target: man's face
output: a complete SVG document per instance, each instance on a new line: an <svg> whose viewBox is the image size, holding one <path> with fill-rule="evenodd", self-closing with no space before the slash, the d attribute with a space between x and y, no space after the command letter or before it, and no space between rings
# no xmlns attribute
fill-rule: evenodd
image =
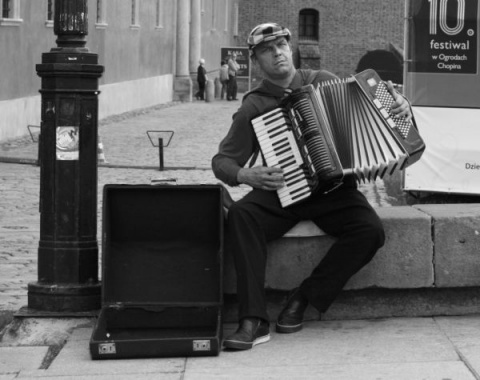
<svg viewBox="0 0 480 380"><path fill-rule="evenodd" d="M255 48L255 58L258 64L266 76L275 79L281 79L287 77L291 72L294 69L293 64L291 47L288 42L283 36L272 41L262 43Z"/></svg>

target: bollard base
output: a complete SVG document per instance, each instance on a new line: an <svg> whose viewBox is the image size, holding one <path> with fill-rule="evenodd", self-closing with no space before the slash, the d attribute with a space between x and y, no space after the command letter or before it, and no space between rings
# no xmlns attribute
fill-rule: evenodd
<svg viewBox="0 0 480 380"><path fill-rule="evenodd" d="M214 101L215 98L214 93L215 89L213 80L207 80L205 90L205 100L206 102L210 102Z"/></svg>
<svg viewBox="0 0 480 380"><path fill-rule="evenodd" d="M193 90L193 85L192 81L190 77L176 77L174 81L174 89L173 100L175 101L188 102L192 102Z"/></svg>
<svg viewBox="0 0 480 380"><path fill-rule="evenodd" d="M97 310L101 308L101 283L91 284L43 284L37 282L28 284L28 309L56 312L79 312L84 311Z"/></svg>

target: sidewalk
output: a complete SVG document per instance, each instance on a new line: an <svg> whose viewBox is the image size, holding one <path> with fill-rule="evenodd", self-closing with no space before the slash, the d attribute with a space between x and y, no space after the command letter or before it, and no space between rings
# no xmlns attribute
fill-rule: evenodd
<svg viewBox="0 0 480 380"><path fill-rule="evenodd" d="M167 358L136 360L91 361L88 350L88 343L94 322L93 318L15 318L6 329L0 342L0 380L45 378L64 379L149 379L382 379L480 379L480 316L399 319L307 322L301 332L291 335L272 334L272 341L245 352L222 352L218 357L196 358ZM178 183L218 183L210 171L210 160L220 140L227 132L233 112L238 108L239 102L216 101L211 103L199 102L162 106L101 121L99 132L107 163L100 164L98 175L98 234L101 228L102 185L109 183L150 183L151 178L175 178ZM0 328L20 308L27 305L27 284L37 280L37 254L39 235L39 167L33 164L37 158L37 147L28 136L0 145ZM159 171L159 150L151 144L146 131L174 131L170 145L164 149L164 171ZM375 207L389 207L389 200L380 183L360 187ZM247 187L230 189L236 200L248 191ZM225 334L229 334L236 326L225 325Z"/></svg>

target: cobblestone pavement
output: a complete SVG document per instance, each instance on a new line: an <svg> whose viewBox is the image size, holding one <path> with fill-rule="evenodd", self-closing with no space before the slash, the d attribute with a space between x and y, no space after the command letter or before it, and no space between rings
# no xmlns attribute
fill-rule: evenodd
<svg viewBox="0 0 480 380"><path fill-rule="evenodd" d="M0 343L0 379L60 378L65 379L148 379L293 379L387 379L391 380L420 379L480 379L479 316L412 318L392 318L368 321L341 321L307 322L304 329L293 337L272 332L272 342L244 352L223 351L220 356L208 358L172 358L92 361L88 352L88 343L92 333L91 320L83 318L28 318L21 322L16 319ZM230 119L239 102L216 102L209 103L199 102L163 106L103 120L99 129L107 164L101 164L98 170L98 232L101 224L102 187L109 183L148 184L152 178L175 178L180 183L217 183L210 170L210 158L216 151L218 143L229 127ZM0 332L7 316L27 304L27 284L37 280L37 252L39 237L39 197L40 169L36 165L37 147L29 135L0 144ZM159 171L159 150L150 144L146 131L173 130L174 135L170 145L164 151L165 171ZM382 181L360 187L374 207L388 207L392 201L386 194ZM229 190L237 200L249 189L245 186ZM229 333L237 326L225 325L225 331Z"/></svg>
<svg viewBox="0 0 480 380"><path fill-rule="evenodd" d="M213 102L173 103L109 118L100 122L99 131L106 163L100 164L98 172L98 229L100 233L101 218L102 189L105 184L148 184L153 178L175 178L178 184L218 183L210 169L210 160L217 150L218 144L229 128L232 115L239 106L239 102L217 101ZM39 235L39 198L40 168L34 164L38 156L37 145L28 134L22 137L0 144L0 310L16 310L27 304L27 284L37 280L37 254ZM159 148L152 146L147 131L174 131L169 146L164 148L164 171L159 170ZM375 207L390 206L382 181L360 187ZM238 199L249 190L248 185L230 189L233 198ZM168 133L150 132L155 143L159 136L168 141Z"/></svg>

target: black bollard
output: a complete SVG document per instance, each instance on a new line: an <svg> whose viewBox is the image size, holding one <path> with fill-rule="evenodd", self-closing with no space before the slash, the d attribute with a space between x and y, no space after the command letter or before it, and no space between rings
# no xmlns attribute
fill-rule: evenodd
<svg viewBox="0 0 480 380"><path fill-rule="evenodd" d="M98 113L98 80L103 72L103 66L98 65L98 55L87 52L85 37L88 33L87 0L55 0L54 31L57 36L57 47L42 55L42 63L36 66L37 73L41 78L41 113L42 121L40 151L40 238L38 252L38 282L28 284L28 308L36 310L54 312L77 312L99 309L101 305L101 287L98 277L97 208L97 147Z"/></svg>

